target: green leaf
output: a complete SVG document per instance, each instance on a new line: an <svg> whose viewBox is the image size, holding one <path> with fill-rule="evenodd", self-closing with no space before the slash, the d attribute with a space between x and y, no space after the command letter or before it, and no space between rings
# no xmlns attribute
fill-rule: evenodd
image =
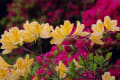
<svg viewBox="0 0 120 80"><path fill-rule="evenodd" d="M71 61L69 68L69 73L67 74L71 75L72 79L73 78L77 77L77 74L76 67L73 61Z"/></svg>
<svg viewBox="0 0 120 80"><path fill-rule="evenodd" d="M89 60L93 60L93 53L92 53L90 54L89 55Z"/></svg>
<svg viewBox="0 0 120 80"><path fill-rule="evenodd" d="M95 57L94 55L94 62L95 62L101 66L102 66L104 62L104 58L105 57L101 56L96 55Z"/></svg>
<svg viewBox="0 0 120 80"><path fill-rule="evenodd" d="M97 69L97 64L96 63L92 63L91 65L90 63L90 68L93 72L94 71Z"/></svg>
<svg viewBox="0 0 120 80"><path fill-rule="evenodd" d="M109 52L109 54L108 52L104 61L106 61L112 56L112 52Z"/></svg>
<svg viewBox="0 0 120 80"><path fill-rule="evenodd" d="M79 56L79 60L81 66L82 64L83 66L84 62L81 56Z"/></svg>
<svg viewBox="0 0 120 80"><path fill-rule="evenodd" d="M32 70L32 75L34 75L34 74L37 70L39 67L39 63L36 62L35 61L34 66Z"/></svg>
<svg viewBox="0 0 120 80"><path fill-rule="evenodd" d="M93 67L92 70L95 71L97 67L97 64L94 63L92 67Z"/></svg>
<svg viewBox="0 0 120 80"><path fill-rule="evenodd" d="M119 39L120 39L120 33L117 33L116 38Z"/></svg>
<svg viewBox="0 0 120 80"><path fill-rule="evenodd" d="M54 52L55 57L56 56L58 51L56 49Z"/></svg>
<svg viewBox="0 0 120 80"><path fill-rule="evenodd" d="M57 47L58 47L60 51L64 50L64 45L57 45Z"/></svg>

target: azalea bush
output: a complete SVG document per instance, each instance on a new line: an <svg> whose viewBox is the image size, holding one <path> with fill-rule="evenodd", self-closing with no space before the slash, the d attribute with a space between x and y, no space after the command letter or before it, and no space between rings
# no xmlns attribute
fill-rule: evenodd
<svg viewBox="0 0 120 80"><path fill-rule="evenodd" d="M120 27L120 17L119 12L120 14L120 0L97 0L94 6L94 7L91 8L82 12L82 18L84 24L86 24L84 25L88 27L92 25L93 24L95 24L98 19L102 19L103 20L105 16L109 16L113 19L117 19L118 20L118 24Z"/></svg>
<svg viewBox="0 0 120 80"><path fill-rule="evenodd" d="M118 59L115 64L111 62L114 49L114 47L115 47L119 49L120 32L119 34L120 29L117 25L117 20L112 20L109 16L105 16L103 21L99 19L100 20L97 20L96 24L91 25L91 30L86 29L85 26L79 22L78 20L76 24L71 23L69 20L65 20L64 23L59 26L54 27L48 23L43 23L41 24L36 21L31 22L27 21L23 25L24 29L20 29L17 27L13 27L8 30L9 31L4 31L4 33L1 37L0 42L2 44L1 49L3 49L2 55L0 57L0 79L3 80L31 80L29 79L36 80L116 80L114 79L119 80L120 78L120 72L119 74L120 66L120 62ZM16 62L8 64L4 59L4 56L9 56L13 54L14 51L17 56L16 48L17 49L23 49L27 54L25 58L17 57ZM50 43L52 46L51 50L44 54L42 52L41 45L39 45L41 43L41 39L50 39ZM34 45L34 44L38 45L39 48L34 48L34 49L28 46L28 44ZM112 40L108 38L112 36ZM30 56L33 55L35 56Z"/></svg>

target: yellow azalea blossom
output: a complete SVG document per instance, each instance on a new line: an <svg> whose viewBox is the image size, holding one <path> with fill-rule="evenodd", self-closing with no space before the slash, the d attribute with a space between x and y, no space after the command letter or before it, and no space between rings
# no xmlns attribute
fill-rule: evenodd
<svg viewBox="0 0 120 80"><path fill-rule="evenodd" d="M11 40L10 40L8 36L9 32L5 31L3 35L2 34L2 39L0 39L0 41L2 44L1 49L4 49L2 53L3 54L7 54L11 52L14 48L18 48L17 47L15 44L14 46Z"/></svg>
<svg viewBox="0 0 120 80"><path fill-rule="evenodd" d="M30 27L33 33L36 34L36 35L38 38L41 31L39 30L40 26L40 24L36 21L34 21L30 23Z"/></svg>
<svg viewBox="0 0 120 80"><path fill-rule="evenodd" d="M19 77L24 75L20 75L22 74L18 72L14 69L11 69L11 75L10 75L13 79L14 80L19 80Z"/></svg>
<svg viewBox="0 0 120 80"><path fill-rule="evenodd" d="M59 61L59 66L56 67L56 71L60 73L59 74L60 79L64 78L66 75L65 71L66 73L68 70L65 65L64 65L62 61Z"/></svg>
<svg viewBox="0 0 120 80"><path fill-rule="evenodd" d="M23 76L26 77L27 75L30 71L30 66L31 66L33 62L33 58L31 59L29 59L29 54L28 56L27 54L25 59L21 58L17 58L19 59L17 60L15 65L17 68L16 74L17 73L18 73Z"/></svg>
<svg viewBox="0 0 120 80"><path fill-rule="evenodd" d="M115 76L111 76L109 72L105 72L103 76L102 74L102 80L115 80Z"/></svg>
<svg viewBox="0 0 120 80"><path fill-rule="evenodd" d="M26 64L25 69L25 75L24 75L26 78L28 72L29 74L30 72L30 67L33 63L33 58L29 59L29 55L26 55L24 62Z"/></svg>
<svg viewBox="0 0 120 80"><path fill-rule="evenodd" d="M81 32L83 31L85 27L84 24L80 24L79 20L78 22L77 20L77 27L75 31L72 35L85 36L89 34L88 32Z"/></svg>
<svg viewBox="0 0 120 80"><path fill-rule="evenodd" d="M91 45L96 44L104 45L103 44L105 43L101 40L99 39L101 39L103 35L101 34L99 35L91 34L90 38L92 41Z"/></svg>
<svg viewBox="0 0 120 80"><path fill-rule="evenodd" d="M30 31L25 31L24 34L24 41L27 42L31 42L36 41L37 37L34 36L36 35L29 32Z"/></svg>
<svg viewBox="0 0 120 80"><path fill-rule="evenodd" d="M20 30L16 27L14 27L10 29L9 32L8 36L12 42L12 43L16 45L17 44L22 45L23 43L23 34L24 34L23 30Z"/></svg>
<svg viewBox="0 0 120 80"><path fill-rule="evenodd" d="M9 68L7 67L12 67L12 65L10 65L7 63L6 63L4 59L0 56L0 67Z"/></svg>
<svg viewBox="0 0 120 80"><path fill-rule="evenodd" d="M51 33L53 30L53 26L52 26L47 23L45 24L41 24L40 29L39 27L40 33L40 37L43 38L50 38L51 37Z"/></svg>
<svg viewBox="0 0 120 80"><path fill-rule="evenodd" d="M14 76L16 74L19 75L17 74L24 76L25 70L25 66L27 65L24 64L24 60L22 58L18 58L15 65L16 65L17 70L12 72L15 72Z"/></svg>
<svg viewBox="0 0 120 80"><path fill-rule="evenodd" d="M71 22L67 20L65 22L64 20L64 25L61 25L61 29L63 30L64 35L69 35L71 32L73 28L73 24L69 23Z"/></svg>
<svg viewBox="0 0 120 80"><path fill-rule="evenodd" d="M95 26L95 24L92 25L92 29L94 34L103 34L104 30L104 26L101 20L98 20Z"/></svg>
<svg viewBox="0 0 120 80"><path fill-rule="evenodd" d="M76 69L82 68L82 66L80 66L78 62L74 59L73 60L73 61L76 67Z"/></svg>
<svg viewBox="0 0 120 80"><path fill-rule="evenodd" d="M33 24L36 24L37 25L37 22L34 22L30 24L27 20L26 23L23 26L24 27L24 37L23 37L25 42L32 42L35 41L37 39L37 36L34 33L35 30L39 30L39 29L34 29L39 26L35 26L35 27L33 26ZM32 24L32 26L31 25ZM34 27L34 28L33 27ZM37 31L36 31L37 32Z"/></svg>
<svg viewBox="0 0 120 80"><path fill-rule="evenodd" d="M33 79L34 80L38 80L38 77L36 73L35 76Z"/></svg>
<svg viewBox="0 0 120 80"><path fill-rule="evenodd" d="M49 23L43 24L40 25L37 21L36 21L29 23L27 20L26 23L23 25L24 29L24 41L27 42L32 42L38 39L38 37L45 38L50 38L51 36L51 32L53 31L53 27L48 24Z"/></svg>
<svg viewBox="0 0 120 80"><path fill-rule="evenodd" d="M50 32L51 33L52 30L53 32L53 26L49 25L48 23L44 23L40 25L38 22L35 21L30 23L31 31L34 32L32 33L36 35L36 37L46 38L50 38L51 36Z"/></svg>
<svg viewBox="0 0 120 80"><path fill-rule="evenodd" d="M65 35L64 35L62 30L60 30L62 29L57 26L53 32L51 34L53 38L50 42L52 44L61 44L65 38Z"/></svg>
<svg viewBox="0 0 120 80"><path fill-rule="evenodd" d="M120 31L120 28L118 27L117 26L117 20L110 20L112 19L108 16L107 15L104 19L104 23L105 27L108 31Z"/></svg>
<svg viewBox="0 0 120 80"><path fill-rule="evenodd" d="M8 73L8 68L6 68L0 67L0 80L6 80Z"/></svg>
<svg viewBox="0 0 120 80"><path fill-rule="evenodd" d="M25 59L21 58L18 58L16 62L16 64L12 65L7 64L1 56L0 57L0 80L22 80L20 78L21 76L26 77L28 76L26 75L30 72L30 68L33 62L33 58L31 58L30 60L29 55L26 55Z"/></svg>
<svg viewBox="0 0 120 80"><path fill-rule="evenodd" d="M1 49L3 49L5 50L1 53L6 54L7 54L11 52L14 48L18 48L18 46L16 45L18 45L22 46L23 44L23 34L24 34L23 30L20 30L16 27L11 28L9 31L5 31L4 34L3 34L1 39L0 40L1 44L2 43Z"/></svg>

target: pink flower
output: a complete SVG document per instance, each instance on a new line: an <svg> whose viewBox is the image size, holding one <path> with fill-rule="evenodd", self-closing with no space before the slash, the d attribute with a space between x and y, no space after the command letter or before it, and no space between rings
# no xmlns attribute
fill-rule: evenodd
<svg viewBox="0 0 120 80"><path fill-rule="evenodd" d="M116 65L119 66L120 66L120 60L117 60Z"/></svg>
<svg viewBox="0 0 120 80"><path fill-rule="evenodd" d="M47 73L50 77L52 74L52 72L48 71L47 72Z"/></svg>
<svg viewBox="0 0 120 80"><path fill-rule="evenodd" d="M56 50L57 50L57 46L55 45L53 46L52 47L50 51L53 52Z"/></svg>
<svg viewBox="0 0 120 80"><path fill-rule="evenodd" d="M40 56L36 56L36 60L40 65L42 62L42 58Z"/></svg>
<svg viewBox="0 0 120 80"><path fill-rule="evenodd" d="M40 75L44 73L46 71L42 68L37 70L37 74Z"/></svg>
<svg viewBox="0 0 120 80"><path fill-rule="evenodd" d="M45 58L46 63L50 63L51 61L49 58Z"/></svg>
<svg viewBox="0 0 120 80"><path fill-rule="evenodd" d="M53 52L48 52L43 56L50 57L54 57L54 56Z"/></svg>

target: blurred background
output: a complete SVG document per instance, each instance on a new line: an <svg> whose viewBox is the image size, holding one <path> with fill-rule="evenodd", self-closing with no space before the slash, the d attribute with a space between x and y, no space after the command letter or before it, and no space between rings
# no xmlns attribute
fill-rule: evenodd
<svg viewBox="0 0 120 80"><path fill-rule="evenodd" d="M0 0L0 24L2 27L0 29L2 32L4 28L5 29L7 30L7 29L14 26L19 26L17 27L22 28L22 24L27 20L31 21L36 20L40 22L40 23L45 22L49 22L49 23L54 25L55 26L59 24L63 23L63 21L67 19L73 22L77 21L75 20L79 20L83 19L81 17L83 11L88 9L92 8L96 1L97 0L60 0L62 1L58 0Z"/></svg>

